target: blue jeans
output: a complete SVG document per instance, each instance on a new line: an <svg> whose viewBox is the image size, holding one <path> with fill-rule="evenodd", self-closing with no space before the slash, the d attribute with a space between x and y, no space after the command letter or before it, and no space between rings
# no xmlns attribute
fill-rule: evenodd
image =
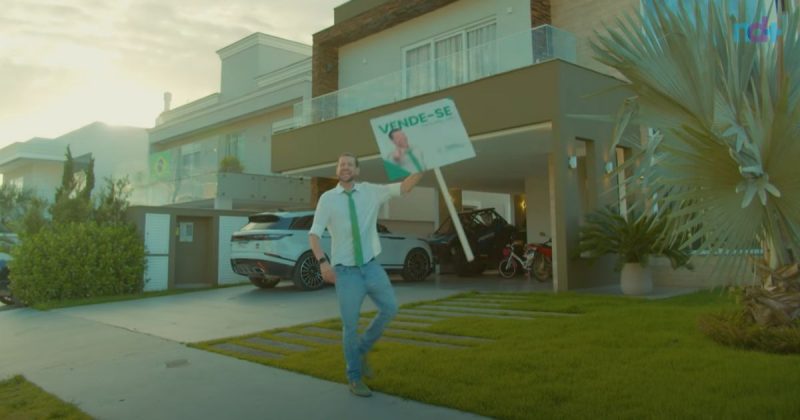
<svg viewBox="0 0 800 420"><path fill-rule="evenodd" d="M354 266L335 266L336 281L335 286L339 302L342 324L343 346L347 377L350 382L361 379L361 362L362 356L366 355L380 337L387 326L397 313L397 305L393 289L388 276L382 266L373 259L360 267ZM378 308L378 313L362 336L358 334L358 322L363 301L368 294Z"/></svg>

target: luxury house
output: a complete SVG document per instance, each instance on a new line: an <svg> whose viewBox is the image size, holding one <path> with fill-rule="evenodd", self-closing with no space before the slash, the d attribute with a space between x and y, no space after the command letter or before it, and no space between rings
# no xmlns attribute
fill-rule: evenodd
<svg viewBox="0 0 800 420"><path fill-rule="evenodd" d="M311 46L259 33L255 33L217 51L221 61L221 86L219 92L171 110L169 93L165 98L165 109L158 117L155 127L149 130L149 180L138 187L137 203L158 206L174 206L223 209L262 209L280 207L308 207L311 194L310 180L301 177L273 176L271 165L271 132L292 117L293 104L311 96Z"/></svg>
<svg viewBox="0 0 800 420"><path fill-rule="evenodd" d="M0 149L0 172L3 176L3 184L12 184L35 191L40 197L52 201L57 187L61 185L61 181L66 150L69 145L77 170L84 169L91 158L95 159L96 188L101 188L104 184L104 178L111 177L117 178L128 177L132 182L145 179L147 167L147 133L144 128L111 126L99 122L95 122L53 139L34 138L24 142L16 142Z"/></svg>
<svg viewBox="0 0 800 420"><path fill-rule="evenodd" d="M347 149L362 158L362 177L379 183L387 179L369 123L370 119L441 98L451 98L455 103L478 156L441 168L457 204L465 190L504 194L514 198L515 208L524 207L528 240L541 241L540 232L554 239L554 289L559 291L613 283L617 278L608 270L595 264L590 271L585 261L569 257L577 244L579 226L585 212L617 199L610 191L616 181L605 172L626 156L624 150L609 150L611 125L577 117L581 114L614 113L627 95L620 89L604 95L590 95L622 85L613 72L591 59L589 44L590 32L628 7L639 7L639 1L509 0L352 0L334 9L334 25L314 35L312 66L312 97L297 104L292 128L272 135L272 171L312 177L330 176L339 153ZM417 202L417 207L431 210L438 222L444 213L436 198ZM422 181L427 187L437 188L433 175ZM390 207L385 217L395 217Z"/></svg>

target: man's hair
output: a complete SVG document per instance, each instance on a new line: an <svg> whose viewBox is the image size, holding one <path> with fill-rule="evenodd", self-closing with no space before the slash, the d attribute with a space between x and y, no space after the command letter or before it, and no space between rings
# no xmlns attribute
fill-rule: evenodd
<svg viewBox="0 0 800 420"><path fill-rule="evenodd" d="M393 128L388 134L389 139L393 141L393 135L394 133L402 131L402 129L398 128Z"/></svg>
<svg viewBox="0 0 800 420"><path fill-rule="evenodd" d="M357 167L359 167L359 161L357 157L352 153L348 152L344 152L340 154L339 159L340 159L343 157L350 157L354 159L356 168Z"/></svg>

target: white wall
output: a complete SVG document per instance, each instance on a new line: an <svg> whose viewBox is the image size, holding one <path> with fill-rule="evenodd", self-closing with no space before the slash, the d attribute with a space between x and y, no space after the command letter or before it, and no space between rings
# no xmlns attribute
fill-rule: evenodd
<svg viewBox="0 0 800 420"><path fill-rule="evenodd" d="M61 153L65 153L68 144L74 158L90 152L95 160L96 192L103 186L105 177L122 177L128 174L132 177L135 172L146 170L147 166L147 157L149 144L146 130L142 128L128 127L115 127L100 123L94 123L54 139L54 148L60 149ZM59 172L58 177L59 185L61 176Z"/></svg>
<svg viewBox="0 0 800 420"><path fill-rule="evenodd" d="M235 284L248 282L248 278L233 272L230 261L231 247L231 235L241 229L248 221L248 217L226 216L220 216L219 220L218 245L218 285Z"/></svg>
<svg viewBox="0 0 800 420"><path fill-rule="evenodd" d="M528 236L527 238L528 242L539 243L544 241L552 236L550 218L550 197L549 182L547 177L530 177L525 179L526 220ZM540 231L544 233L544 237L540 235Z"/></svg>
<svg viewBox="0 0 800 420"><path fill-rule="evenodd" d="M485 19L496 18L498 39L515 33L531 29L530 8L530 0L462 0L353 43L343 46L339 51L339 89L402 70L403 49L424 40Z"/></svg>
<svg viewBox="0 0 800 420"><path fill-rule="evenodd" d="M285 50L267 45L253 45L222 60L221 67L221 82L220 93L224 100L230 100L247 94L256 91L258 87L256 79L260 76L289 65L308 57L308 55Z"/></svg>
<svg viewBox="0 0 800 420"><path fill-rule="evenodd" d="M24 187L35 189L39 195L51 202L54 200L55 191L61 184L61 180L63 173L63 164L59 162L36 162L29 166L31 172L26 174Z"/></svg>
<svg viewBox="0 0 800 420"><path fill-rule="evenodd" d="M474 206L479 209L484 208L494 208L497 212L499 214L508 221L511 222L513 218L512 201L510 194L467 191L462 191L462 206Z"/></svg>

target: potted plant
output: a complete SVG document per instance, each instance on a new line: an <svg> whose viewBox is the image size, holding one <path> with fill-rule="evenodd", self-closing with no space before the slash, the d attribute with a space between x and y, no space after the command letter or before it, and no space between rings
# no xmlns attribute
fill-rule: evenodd
<svg viewBox="0 0 800 420"><path fill-rule="evenodd" d="M219 166L219 172L236 173L240 173L244 172L244 167L240 161L236 156L227 155L220 161Z"/></svg>
<svg viewBox="0 0 800 420"><path fill-rule="evenodd" d="M667 257L673 268L688 265L689 255L681 249L679 242L671 237L666 215L630 213L624 218L618 210L608 207L587 215L587 223L581 227L578 251L581 256L594 260L606 254L616 254L618 258L615 269L621 272L621 288L625 295L645 295L652 291L652 274L647 264L651 256L660 255Z"/></svg>

